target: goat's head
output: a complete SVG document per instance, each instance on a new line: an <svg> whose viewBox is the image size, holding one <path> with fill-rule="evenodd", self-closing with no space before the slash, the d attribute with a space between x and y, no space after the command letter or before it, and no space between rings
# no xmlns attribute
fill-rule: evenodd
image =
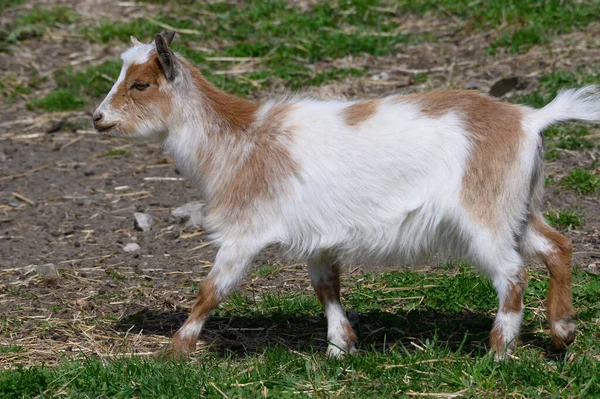
<svg viewBox="0 0 600 399"><path fill-rule="evenodd" d="M143 44L133 37L131 38L133 46L122 54L123 65L118 79L104 100L93 114L93 123L96 130L103 134L130 137L146 137L164 134L168 131L169 120L173 117L172 112L177 92L176 87L183 68L169 46L176 32L163 32L157 35L151 44Z"/></svg>

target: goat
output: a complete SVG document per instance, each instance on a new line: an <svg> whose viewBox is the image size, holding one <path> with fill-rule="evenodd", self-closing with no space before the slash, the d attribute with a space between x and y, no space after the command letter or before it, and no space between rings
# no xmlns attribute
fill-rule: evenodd
<svg viewBox="0 0 600 399"><path fill-rule="evenodd" d="M576 336L571 288L571 244L545 222L541 212L544 181L543 164L543 130L554 123L573 119L600 123L600 89L593 86L563 91L542 110L500 102L472 91L439 91L426 94L392 95L384 98L359 101L320 101L297 96L257 103L223 92L209 83L196 68L169 48L175 32L162 33L150 44L142 44L132 37L133 46L122 54L123 66L117 81L92 117L96 131L111 136L157 138L187 176L195 182L207 202L205 226L219 249L213 267L203 282L191 314L169 343L168 354L185 358L193 351L202 328L210 314L242 280L256 254L268 244L278 243L293 256L307 261L311 283L327 317L328 355L336 357L355 352L357 338L340 303L340 267L341 263L409 262L432 252L467 259L492 280L500 304L490 336L490 349L499 359L514 351L523 315L523 295L527 285L523 257L537 254L551 273L547 304L553 343L558 349L570 344Z"/></svg>

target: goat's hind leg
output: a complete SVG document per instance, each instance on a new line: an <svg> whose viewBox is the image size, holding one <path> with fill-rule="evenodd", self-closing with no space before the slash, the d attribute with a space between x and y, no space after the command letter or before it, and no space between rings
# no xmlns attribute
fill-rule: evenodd
<svg viewBox="0 0 600 399"><path fill-rule="evenodd" d="M562 349L569 345L574 341L576 334L576 328L573 320L574 310L572 303L571 270L572 250L571 245L567 239L545 223L543 216L537 215L532 218L528 228L526 240L528 251L536 254L545 263L550 275L547 302L547 312L551 327L552 341L555 348Z"/></svg>
<svg viewBox="0 0 600 399"><path fill-rule="evenodd" d="M519 334L523 317L523 299L524 293L527 287L527 276L521 262L518 267L513 267L506 269L501 269L492 277L494 286L497 292L499 303L499 309L495 318L492 330L490 334L490 349L495 355L496 359L502 359L507 355L512 355L515 349L519 339Z"/></svg>
<svg viewBox="0 0 600 399"><path fill-rule="evenodd" d="M308 269L312 285L320 302L324 307L327 319L328 328L327 335L329 343L327 354L332 357L341 357L348 353L352 354L356 352L356 345L357 338L341 305L340 298L340 276L339 266L331 256L323 253L308 260Z"/></svg>
<svg viewBox="0 0 600 399"><path fill-rule="evenodd" d="M527 285L527 278L521 255L511 247L507 246L503 248L496 246L494 242L489 242L475 254L480 255L471 259L491 280L497 294L499 306L490 335L490 352L494 354L496 359L502 359L513 353L518 342L523 315L523 298Z"/></svg>

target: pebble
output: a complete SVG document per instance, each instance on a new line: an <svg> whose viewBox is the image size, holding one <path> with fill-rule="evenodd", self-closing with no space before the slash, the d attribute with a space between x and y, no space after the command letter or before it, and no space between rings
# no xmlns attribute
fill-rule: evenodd
<svg viewBox="0 0 600 399"><path fill-rule="evenodd" d="M13 199L9 201L9 206L14 207L19 207L19 206L24 203L20 201L15 199Z"/></svg>
<svg viewBox="0 0 600 399"><path fill-rule="evenodd" d="M123 247L123 250L126 252L134 252L139 250L142 248L136 243L129 243Z"/></svg>
<svg viewBox="0 0 600 399"><path fill-rule="evenodd" d="M205 204L198 202L192 202L183 205L171 211L171 215L178 219L182 222L187 221L187 226L192 226L196 228L201 228L203 223L204 217L204 210Z"/></svg>
<svg viewBox="0 0 600 399"><path fill-rule="evenodd" d="M54 276L58 275L58 272L55 265L53 263L49 263L47 264L39 265L36 267L37 273L41 276Z"/></svg>
<svg viewBox="0 0 600 399"><path fill-rule="evenodd" d="M137 212L133 214L135 218L134 228L137 230L147 232L147 231L151 230L153 221L151 215L146 213Z"/></svg>

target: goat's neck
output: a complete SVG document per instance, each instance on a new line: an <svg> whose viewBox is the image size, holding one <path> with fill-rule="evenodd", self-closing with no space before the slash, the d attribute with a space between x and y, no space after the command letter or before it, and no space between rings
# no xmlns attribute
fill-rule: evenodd
<svg viewBox="0 0 600 399"><path fill-rule="evenodd" d="M249 143L251 126L254 121L258 105L250 101L222 91L211 85L196 69L188 68L192 82L188 97L179 111L180 115L176 121L165 142L165 147L174 157L179 167L183 169L184 173L198 183L207 201L214 197L223 182L232 178L239 162L243 158Z"/></svg>

